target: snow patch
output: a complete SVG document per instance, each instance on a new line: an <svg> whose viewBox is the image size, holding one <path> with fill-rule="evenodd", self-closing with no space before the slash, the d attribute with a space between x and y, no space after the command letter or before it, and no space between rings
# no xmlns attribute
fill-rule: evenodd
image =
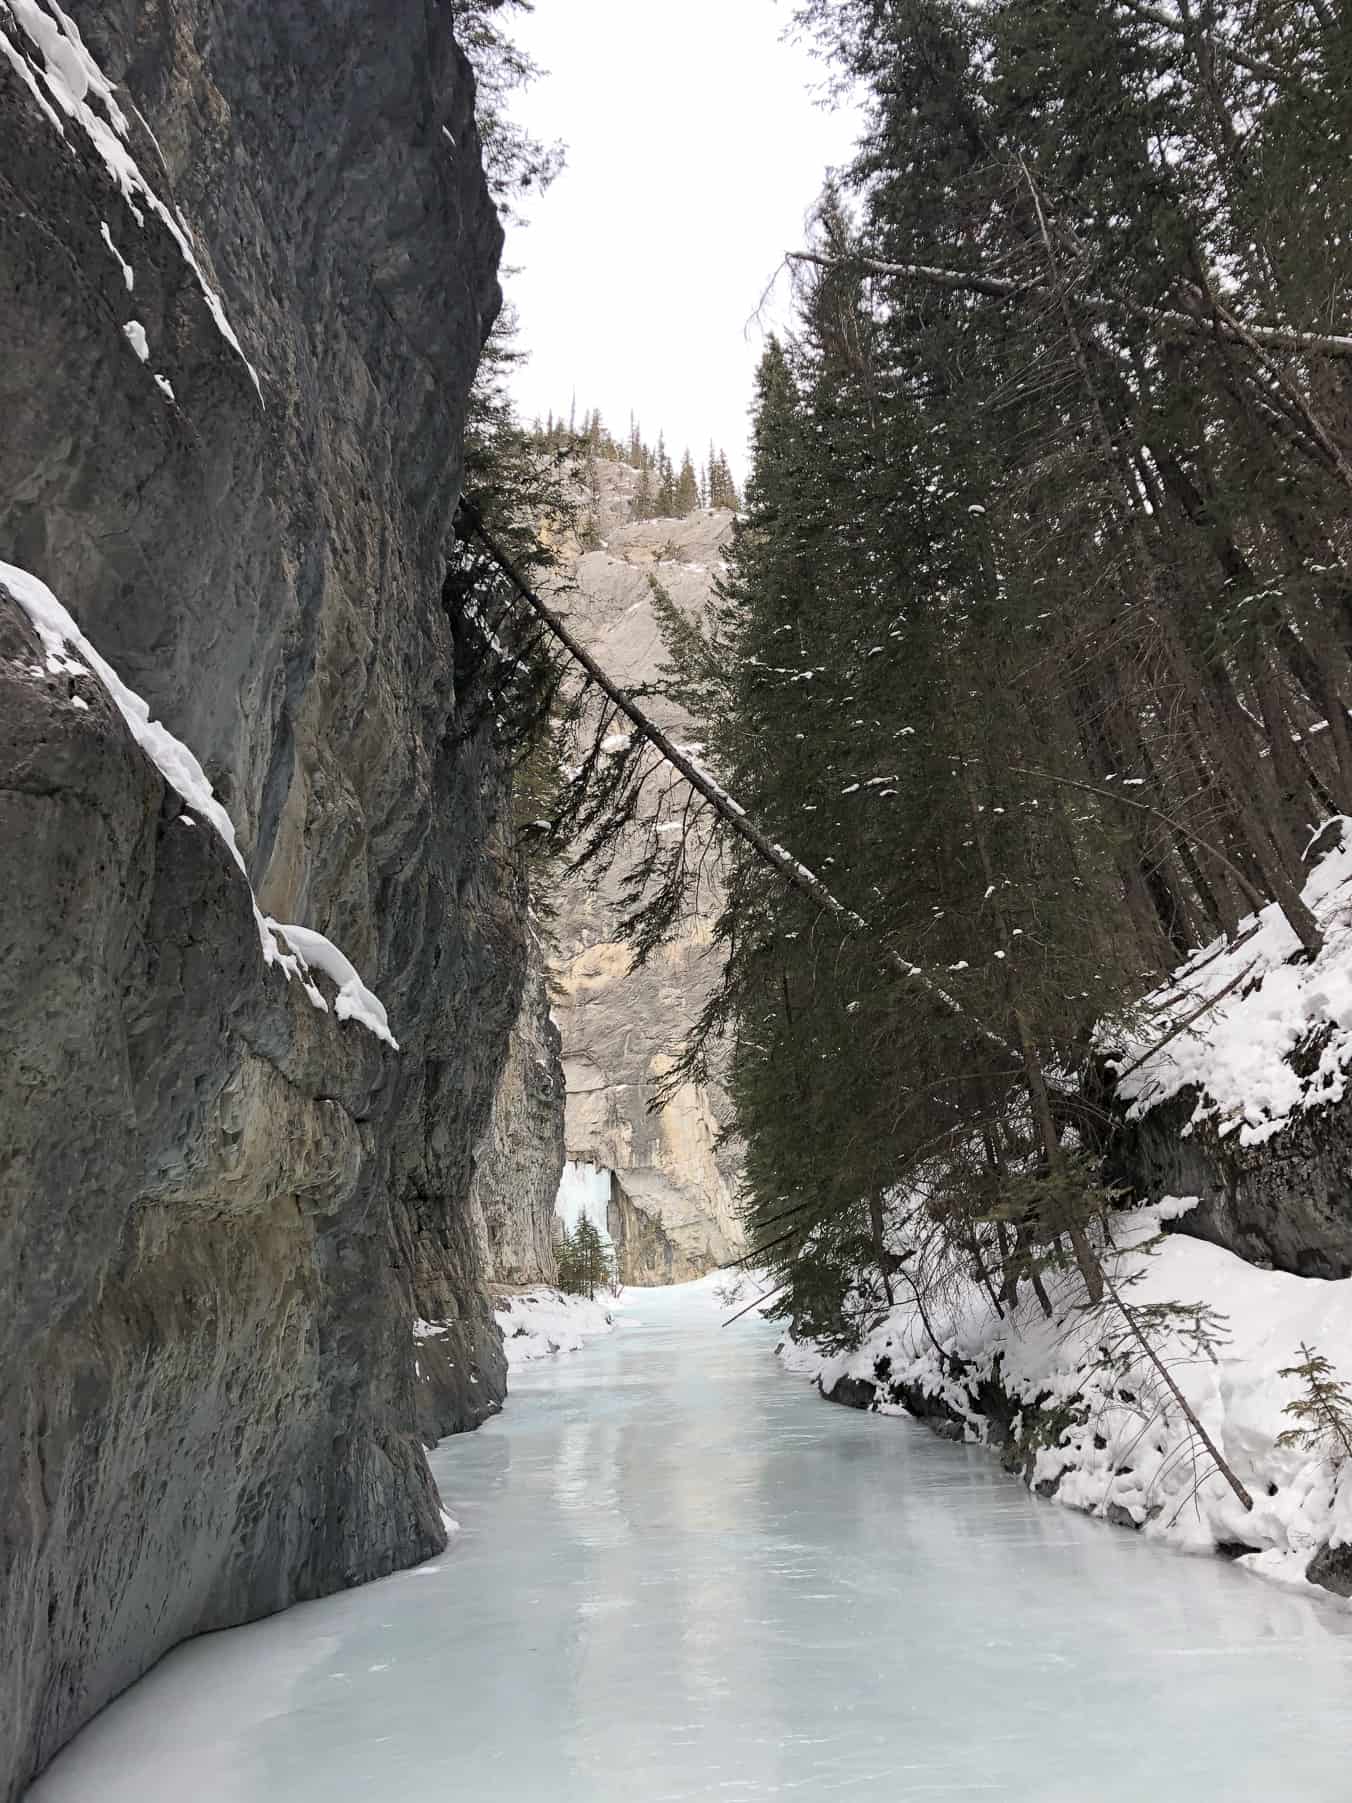
<svg viewBox="0 0 1352 1803"><path fill-rule="evenodd" d="M143 363L147 362L149 357L149 347L146 333L142 324L136 320L130 320L121 329L139 360Z"/></svg>
<svg viewBox="0 0 1352 1803"><path fill-rule="evenodd" d="M270 929L282 938L305 970L319 970L338 987L333 1009L338 1019L355 1021L397 1050L398 1046L390 1031L386 1010L374 993L365 986L355 968L342 952L320 933L294 925L284 925L269 919L267 923Z"/></svg>
<svg viewBox="0 0 1352 1803"><path fill-rule="evenodd" d="M614 1318L607 1300L570 1295L547 1287L541 1287L499 1300L495 1306L495 1319L502 1333L509 1371L563 1353L580 1351L588 1339L614 1330Z"/></svg>
<svg viewBox="0 0 1352 1803"><path fill-rule="evenodd" d="M220 295L205 276L181 214L168 206L146 180L126 142L128 123L115 98L113 87L85 46L76 25L54 0L48 0L49 10L34 0L0 0L41 55L43 67L38 72L55 106L82 129L113 180L138 227L144 226L144 208L154 213L167 228L191 270L218 331L245 366L261 402L262 392L258 377L226 315ZM60 119L38 89L34 67L2 31L0 48L24 81L48 119L65 139ZM105 117L94 110L91 101L101 104ZM105 225L105 241L112 243Z"/></svg>
<svg viewBox="0 0 1352 1803"><path fill-rule="evenodd" d="M110 229L106 221L101 221L101 236L107 248L120 267L128 293L134 289L134 271L132 267L120 253L112 238Z"/></svg>
<svg viewBox="0 0 1352 1803"><path fill-rule="evenodd" d="M1125 1034L1102 1031L1099 1038L1119 1074L1118 1091L1134 1119L1187 1090L1197 1095L1188 1129L1210 1120L1223 1137L1237 1132L1240 1146L1261 1145L1300 1112L1344 1099L1352 1049L1352 821L1343 821L1344 842L1320 859L1303 888L1304 899L1323 931L1324 947L1314 962L1290 961L1301 954L1297 937L1275 902L1244 921L1233 945L1219 939L1197 954L1143 1003L1138 1020ZM1296 1069L1292 1055L1304 1051L1306 1075Z"/></svg>
<svg viewBox="0 0 1352 1803"><path fill-rule="evenodd" d="M308 974L312 968L328 976L339 988L333 1009L340 1020L353 1020L398 1050L382 1003L361 981L354 967L341 951L321 934L264 917L257 905L230 816L215 795L202 766L190 749L158 722L151 720L149 705L126 685L81 631L70 613L45 584L28 572L0 560L0 582L25 613L43 645L47 673L99 679L135 741L189 808L214 828L247 884L265 964L278 966L289 980L298 976L315 1008L327 1011L328 1003ZM287 952L278 945L278 934L287 943Z"/></svg>

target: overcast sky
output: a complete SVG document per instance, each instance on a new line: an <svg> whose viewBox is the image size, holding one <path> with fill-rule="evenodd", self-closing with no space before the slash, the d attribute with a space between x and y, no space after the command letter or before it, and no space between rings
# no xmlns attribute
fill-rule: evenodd
<svg viewBox="0 0 1352 1803"><path fill-rule="evenodd" d="M513 35L549 74L512 102L515 116L539 138L565 140L569 164L546 195L530 206L527 225L509 227L506 289L518 312L529 363L515 385L524 418L567 410L575 388L579 414L596 405L619 436L632 406L651 442L661 427L676 458L687 442L700 462L710 438L727 450L740 476L744 467L748 404L765 329L750 319L784 251L797 245L827 167L846 161L854 138L850 116L823 111L814 100L824 72L801 45L781 41L792 7L786 0L537 0L534 15L512 19Z"/></svg>

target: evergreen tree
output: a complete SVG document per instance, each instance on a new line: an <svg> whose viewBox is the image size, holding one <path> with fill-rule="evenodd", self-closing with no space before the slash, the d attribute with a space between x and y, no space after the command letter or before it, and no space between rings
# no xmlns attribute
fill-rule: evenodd
<svg viewBox="0 0 1352 1803"><path fill-rule="evenodd" d="M575 1294L579 1292L579 1264L575 1236L569 1232L566 1224L561 1224L556 1249L556 1266L558 1287L566 1294Z"/></svg>
<svg viewBox="0 0 1352 1803"><path fill-rule="evenodd" d="M1282 1431L1275 1444L1294 1447L1326 1457L1340 1469L1352 1455L1352 1387L1341 1381L1329 1360L1305 1343L1300 1344L1300 1362L1279 1372L1282 1378L1299 1381L1301 1394L1284 1406L1283 1413L1292 1417L1295 1425Z"/></svg>
<svg viewBox="0 0 1352 1803"><path fill-rule="evenodd" d="M1273 895L1308 953L1320 935L1300 896L1299 838L1348 794L1346 556L1352 483L1352 416L1335 351L1304 354L1352 261L1344 235L1277 146L1289 130L1340 194L1348 182L1346 109L1334 120L1349 35L1306 12L1249 40L1257 8L1212 8L1193 41L1162 12L1021 0L968 8L954 0L816 0L806 8L873 106L854 180L860 221L836 195L823 206L794 349L769 348L759 379L751 485L719 604L705 634L665 610L679 688L730 791L812 869L835 876L894 944L921 947L959 1006L937 1023L844 947L825 958L821 922L734 853L721 934L730 960L701 1031L734 1030L732 1082L758 1244L789 1282L791 1305L843 1320L861 1245L887 1289L891 1262L938 1237L1006 1302L1051 1262L1077 1265L1091 1297L1102 1284L1089 1232L1110 1201L1092 1159L1094 1111L1075 1110L1064 1076L1089 1070L1091 1037L1189 948ZM724 458L710 456L709 503L737 505ZM1220 47L1258 43L1266 72L1257 75ZM1252 339L1272 319L1290 321L1285 349ZM1314 140L1290 120L1297 92L1319 123ZM1014 1056L993 1055L971 1022L991 1023Z"/></svg>
<svg viewBox="0 0 1352 1803"><path fill-rule="evenodd" d="M586 1216L579 1221L574 1237L574 1245L577 1262L579 1292L594 1300L596 1293L613 1287L615 1276L613 1257L597 1226Z"/></svg>
<svg viewBox="0 0 1352 1803"><path fill-rule="evenodd" d="M676 485L675 474L665 446L664 436L660 432L654 459L654 469L655 487L653 501L655 516L661 518L670 518L676 515Z"/></svg>
<svg viewBox="0 0 1352 1803"><path fill-rule="evenodd" d="M630 517L637 522L653 518L656 511L653 491L651 470L647 461L640 461L640 481L630 505Z"/></svg>
<svg viewBox="0 0 1352 1803"><path fill-rule="evenodd" d="M683 455L680 471L675 484L673 500L673 511L676 517L686 517L697 510L700 504L699 484L688 448Z"/></svg>

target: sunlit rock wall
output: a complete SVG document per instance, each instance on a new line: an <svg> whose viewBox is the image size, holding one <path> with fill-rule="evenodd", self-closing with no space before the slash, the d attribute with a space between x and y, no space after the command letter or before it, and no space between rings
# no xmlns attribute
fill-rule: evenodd
<svg viewBox="0 0 1352 1803"><path fill-rule="evenodd" d="M639 971L631 971L628 948L616 941L617 887L612 878L593 890L583 879L569 882L560 897L555 972L567 1089L567 1157L614 1171L623 1194L615 1237L622 1281L647 1284L697 1276L740 1252L744 1242L736 1204L739 1163L736 1147L720 1142L730 1111L719 1087L686 1085L654 1109L655 1091L719 974L710 928L718 897L711 890L675 940ZM600 464L599 547L579 553L573 572L576 587L561 600L571 625L611 675L624 684L640 684L656 677L664 655L653 610L649 576L654 574L681 607L695 615L706 609L733 517L727 513L699 513L682 520L628 521L629 503L639 476L625 466ZM656 703L663 724L686 728L675 711Z"/></svg>

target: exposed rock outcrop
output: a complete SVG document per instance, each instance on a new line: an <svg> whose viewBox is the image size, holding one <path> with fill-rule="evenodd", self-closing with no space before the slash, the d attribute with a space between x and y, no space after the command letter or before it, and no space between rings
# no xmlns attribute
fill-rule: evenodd
<svg viewBox="0 0 1352 1803"><path fill-rule="evenodd" d="M685 1084L654 1109L655 1092L719 972L710 929L718 898L711 888L679 937L638 970L630 970L630 949L616 940L617 883L610 879L594 889L583 880L565 884L559 898L555 976L567 1087L567 1157L615 1172L621 1193L611 1203L622 1282L641 1284L696 1277L741 1252L745 1241L735 1202L740 1163L736 1148L720 1141L730 1111L720 1087ZM665 658L652 604L653 575L684 611L703 614L733 518L726 512L701 512L680 520L629 521L629 504L640 477L625 465L598 464L597 548L580 551L572 573L576 585L560 601L572 627L620 684L640 685L654 678ZM685 725L670 705L649 703L662 725Z"/></svg>
<svg viewBox="0 0 1352 1803"><path fill-rule="evenodd" d="M330 935L384 999L401 1052L318 1010L263 961L246 883L224 847L139 752L97 683L48 669L26 618L0 595L0 1435L0 1797L10 1798L79 1725L176 1642L390 1570L439 1549L445 1533L417 1436L412 1321L449 1321L434 1353L435 1429L474 1426L503 1396L504 1373L469 1196L524 976L524 901L510 841L505 774L487 734L456 719L457 622L441 605L443 551L458 487L464 400L495 307L500 230L482 179L469 78L444 0L65 1L0 5L0 555L47 581L108 661L203 762L232 816L263 909Z"/></svg>
<svg viewBox="0 0 1352 1803"><path fill-rule="evenodd" d="M564 1083L560 1033L551 1012L545 954L538 934L531 932L527 976L521 1007L495 1096L489 1128L478 1151L470 1202L486 1277L496 1286L517 1287L557 1282L553 1213L564 1161Z"/></svg>
<svg viewBox="0 0 1352 1803"><path fill-rule="evenodd" d="M1191 1091L1118 1128L1112 1143L1113 1169L1119 1180L1141 1196L1198 1196L1200 1205L1171 1224L1172 1229L1225 1247L1248 1261L1309 1277L1340 1278L1352 1275L1352 1104L1334 1103L1296 1115L1279 1134L1261 1144L1245 1147L1236 1133L1222 1138L1209 1123L1184 1134L1196 1099Z"/></svg>

